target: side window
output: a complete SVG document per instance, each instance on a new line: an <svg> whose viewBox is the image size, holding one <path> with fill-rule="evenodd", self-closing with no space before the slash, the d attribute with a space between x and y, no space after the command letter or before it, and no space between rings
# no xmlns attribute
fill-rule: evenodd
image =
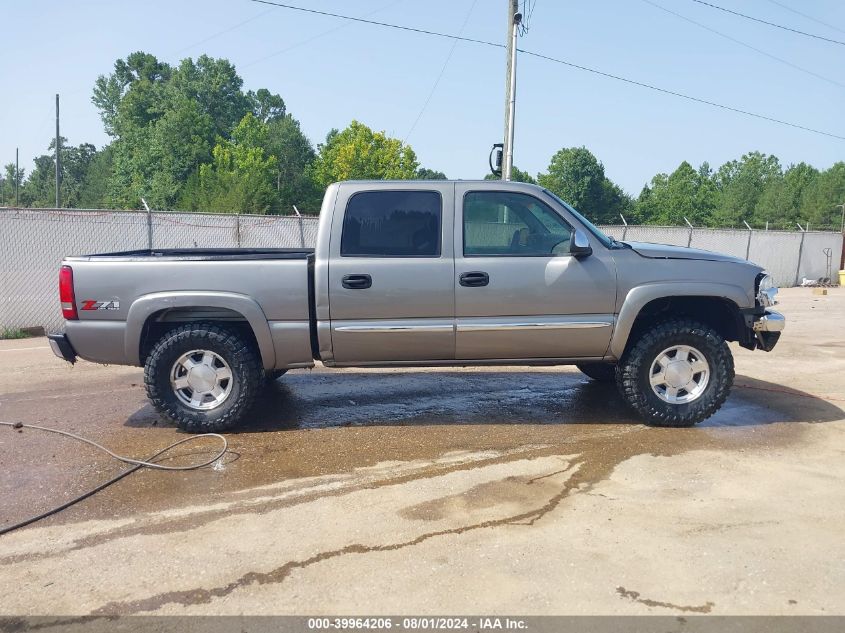
<svg viewBox="0 0 845 633"><path fill-rule="evenodd" d="M569 253L572 228L554 211L544 203L530 195L510 192L483 191L466 193L463 204L463 235L465 256L543 256L564 255Z"/></svg>
<svg viewBox="0 0 845 633"><path fill-rule="evenodd" d="M441 198L439 193L430 191L372 191L354 194L350 199L345 212L341 240L341 256L386 257L439 257L441 250L440 242L441 230Z"/></svg>

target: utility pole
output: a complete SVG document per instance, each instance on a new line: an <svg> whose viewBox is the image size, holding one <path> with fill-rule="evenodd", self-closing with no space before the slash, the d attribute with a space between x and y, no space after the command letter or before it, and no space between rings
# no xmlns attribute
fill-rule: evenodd
<svg viewBox="0 0 845 633"><path fill-rule="evenodd" d="M18 193L19 183L19 148L16 147L15 176L15 207L19 207L19 197Z"/></svg>
<svg viewBox="0 0 845 633"><path fill-rule="evenodd" d="M516 83L516 68L517 48L516 43L519 24L522 16L519 12L518 0L506 0L507 4L507 65L505 95L505 119L502 176L502 180L510 180L513 166L513 151Z"/></svg>
<svg viewBox="0 0 845 633"><path fill-rule="evenodd" d="M843 236L843 242L841 255L840 262L840 270L845 270L845 202L839 205L835 205L835 208L842 208L841 223L841 232Z"/></svg>
<svg viewBox="0 0 845 633"><path fill-rule="evenodd" d="M61 177L60 154L60 138L59 115L59 94L56 94L56 123L55 146L55 204L56 208L61 208L60 203L60 183Z"/></svg>

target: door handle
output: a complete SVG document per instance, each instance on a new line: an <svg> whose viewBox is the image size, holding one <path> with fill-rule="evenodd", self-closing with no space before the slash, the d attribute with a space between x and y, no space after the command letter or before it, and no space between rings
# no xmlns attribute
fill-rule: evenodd
<svg viewBox="0 0 845 633"><path fill-rule="evenodd" d="M462 273L459 277L459 282L461 286L470 287L478 287L487 286L489 283L489 276L487 273L479 271Z"/></svg>
<svg viewBox="0 0 845 633"><path fill-rule="evenodd" d="M342 286L347 289L369 289L372 285L372 277L368 274L351 274L349 275L345 275L342 279Z"/></svg>

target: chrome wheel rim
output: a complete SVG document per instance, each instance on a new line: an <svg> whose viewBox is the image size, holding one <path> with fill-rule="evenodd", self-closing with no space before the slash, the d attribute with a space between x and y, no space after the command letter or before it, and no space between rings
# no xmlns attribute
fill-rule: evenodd
<svg viewBox="0 0 845 633"><path fill-rule="evenodd" d="M701 352L692 346L684 345L675 345L664 350L657 356L651 366L649 377L650 384L653 391L662 401L672 404L682 404L691 402L700 397L706 388L709 381L710 373L709 363Z"/></svg>
<svg viewBox="0 0 845 633"><path fill-rule="evenodd" d="M197 349L188 352L179 357L172 367L170 374L171 387L181 403L194 410L210 410L219 406L229 397L234 383L231 369L224 359L214 351Z"/></svg>

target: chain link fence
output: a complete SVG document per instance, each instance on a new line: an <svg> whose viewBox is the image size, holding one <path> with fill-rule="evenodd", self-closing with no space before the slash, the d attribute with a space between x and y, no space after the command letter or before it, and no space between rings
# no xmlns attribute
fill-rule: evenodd
<svg viewBox="0 0 845 633"><path fill-rule="evenodd" d="M262 216L184 213L68 210L62 209L0 209L0 330L39 327L54 331L62 328L57 292L58 268L63 256L154 248L313 247L316 243L318 218L311 216ZM799 284L803 278L835 277L843 247L843 236L839 233L698 229L644 226L604 226L602 230L619 239L689 246L725 253L753 261L766 268L783 287Z"/></svg>

